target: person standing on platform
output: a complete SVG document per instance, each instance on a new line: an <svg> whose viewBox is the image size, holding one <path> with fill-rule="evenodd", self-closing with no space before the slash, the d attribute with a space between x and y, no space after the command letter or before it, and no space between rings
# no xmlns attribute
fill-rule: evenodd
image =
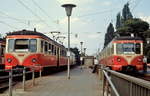
<svg viewBox="0 0 150 96"><path fill-rule="evenodd" d="M147 72L147 57L145 56L144 55L143 60L144 64L143 69L144 72Z"/></svg>

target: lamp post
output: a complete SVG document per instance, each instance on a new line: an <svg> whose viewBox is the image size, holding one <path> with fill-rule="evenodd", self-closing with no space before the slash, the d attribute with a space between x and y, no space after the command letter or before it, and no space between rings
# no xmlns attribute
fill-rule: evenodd
<svg viewBox="0 0 150 96"><path fill-rule="evenodd" d="M83 42L80 42L81 46L81 57L82 55L82 50Z"/></svg>
<svg viewBox="0 0 150 96"><path fill-rule="evenodd" d="M83 54L82 50L83 42L80 42L81 46L81 57L80 55L81 66L80 64L82 70L82 63L83 59L82 54L83 56L82 52Z"/></svg>
<svg viewBox="0 0 150 96"><path fill-rule="evenodd" d="M72 8L77 6L73 4L63 4L62 7L64 7L66 11L66 15L68 16L68 69L67 67L68 71L68 72L67 76L69 80L70 78L70 17L72 12Z"/></svg>
<svg viewBox="0 0 150 96"><path fill-rule="evenodd" d="M86 48L84 48L84 57L86 54Z"/></svg>

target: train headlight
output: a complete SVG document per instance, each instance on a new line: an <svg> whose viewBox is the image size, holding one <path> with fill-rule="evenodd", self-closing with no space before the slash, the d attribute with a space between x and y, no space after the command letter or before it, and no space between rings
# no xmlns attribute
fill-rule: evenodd
<svg viewBox="0 0 150 96"><path fill-rule="evenodd" d="M35 63L36 61L35 57L34 59L33 57L32 62Z"/></svg>
<svg viewBox="0 0 150 96"><path fill-rule="evenodd" d="M122 60L119 58L117 58L117 61L120 62Z"/></svg>
<svg viewBox="0 0 150 96"><path fill-rule="evenodd" d="M140 62L142 62L142 59L140 58L137 60Z"/></svg>
<svg viewBox="0 0 150 96"><path fill-rule="evenodd" d="M12 59L8 58L7 61L9 63L13 62L12 61Z"/></svg>

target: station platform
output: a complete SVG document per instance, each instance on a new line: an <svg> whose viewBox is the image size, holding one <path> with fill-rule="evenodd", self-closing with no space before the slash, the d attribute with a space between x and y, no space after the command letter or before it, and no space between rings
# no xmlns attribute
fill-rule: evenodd
<svg viewBox="0 0 150 96"><path fill-rule="evenodd" d="M70 77L71 77L68 81L67 76L67 71L57 73L47 76L42 77L40 78L36 78L35 85L36 86L31 86L28 84L33 81L30 81L30 80L25 83L29 83L26 85L26 90L24 91L20 90L16 88L14 88L13 92L13 96L102 96L102 80L101 82L97 74L93 74L91 69L87 68L82 68L82 71L80 67L76 67L72 69L71 70L70 74L71 73ZM18 86L19 86L19 84L15 85ZM21 84L20 85L21 87Z"/></svg>

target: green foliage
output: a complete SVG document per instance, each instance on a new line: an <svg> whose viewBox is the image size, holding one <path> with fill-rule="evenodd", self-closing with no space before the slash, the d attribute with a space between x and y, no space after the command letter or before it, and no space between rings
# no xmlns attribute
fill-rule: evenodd
<svg viewBox="0 0 150 96"><path fill-rule="evenodd" d="M117 15L116 28L117 29L121 27L121 18L120 11Z"/></svg>
<svg viewBox="0 0 150 96"><path fill-rule="evenodd" d="M150 38L150 29L148 31L147 29L144 33L143 31L143 36L146 38Z"/></svg>
<svg viewBox="0 0 150 96"><path fill-rule="evenodd" d="M78 48L70 48L71 51L74 52L76 61L76 64L80 64L80 56Z"/></svg>
<svg viewBox="0 0 150 96"><path fill-rule="evenodd" d="M133 31L132 29L133 33L139 32L143 32L149 29L149 24L146 22L140 19L134 18L135 19L130 19L125 22L125 26L128 26L133 29Z"/></svg>
<svg viewBox="0 0 150 96"><path fill-rule="evenodd" d="M149 28L149 24L146 22L140 19L135 18L133 19L129 19L124 22L124 26L118 29L117 32L118 33L122 36L126 35L124 36L129 35L129 37L132 32L135 36L139 36L139 37L143 36L144 32L148 30Z"/></svg>
<svg viewBox="0 0 150 96"><path fill-rule="evenodd" d="M112 23L110 23L107 29L107 33L105 34L105 38L104 47L108 45L107 44L114 38L114 28Z"/></svg>
<svg viewBox="0 0 150 96"><path fill-rule="evenodd" d="M123 9L122 12L123 20L125 21L129 19L132 19L133 17L131 11L130 13L129 3L125 4Z"/></svg>
<svg viewBox="0 0 150 96"><path fill-rule="evenodd" d="M116 32L121 36L130 36L130 33L132 30L133 29L127 26L125 26L123 27L118 28Z"/></svg>

